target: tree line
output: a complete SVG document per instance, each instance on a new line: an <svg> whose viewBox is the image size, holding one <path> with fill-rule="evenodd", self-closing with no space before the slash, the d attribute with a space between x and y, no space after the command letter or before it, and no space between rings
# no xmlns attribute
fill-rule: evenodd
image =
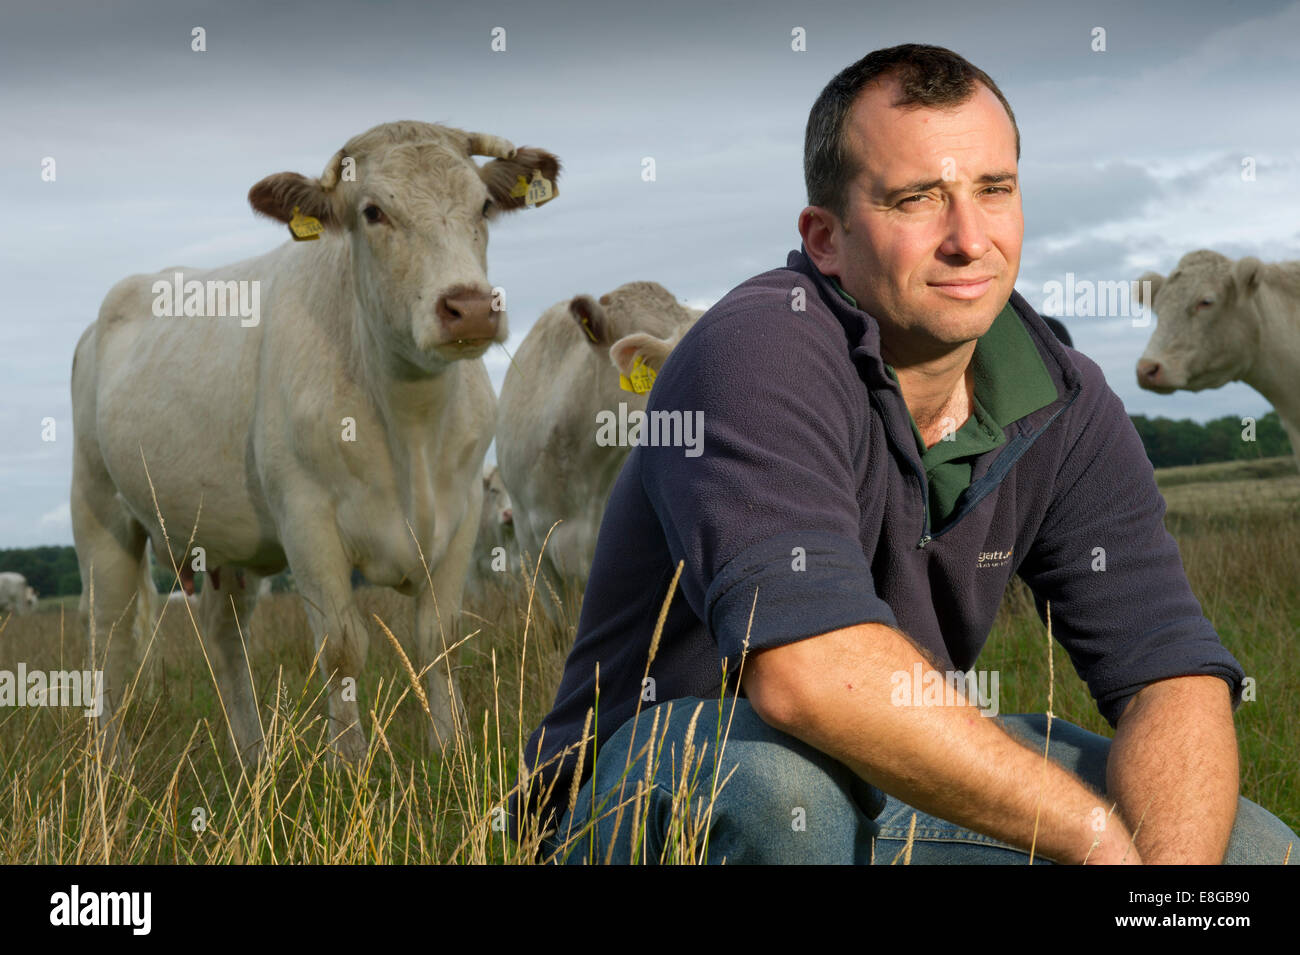
<svg viewBox="0 0 1300 955"><path fill-rule="evenodd" d="M1174 420L1162 417L1151 418L1141 415L1131 417L1153 466L1159 468L1229 461L1292 456L1292 447L1277 412L1271 411L1256 419L1227 416L1201 424L1188 419Z"/></svg>
<svg viewBox="0 0 1300 955"><path fill-rule="evenodd" d="M1130 416L1152 464L1156 468L1293 455L1291 445L1277 413L1272 411L1252 421L1229 415L1202 424L1188 419L1149 418L1144 415ZM0 549L0 571L18 571L43 596L75 595L81 593L81 582L75 550L69 546L44 546L31 548ZM155 566L153 572L156 586L164 593L171 589L174 575L171 570ZM276 591L284 589L288 583L276 579Z"/></svg>

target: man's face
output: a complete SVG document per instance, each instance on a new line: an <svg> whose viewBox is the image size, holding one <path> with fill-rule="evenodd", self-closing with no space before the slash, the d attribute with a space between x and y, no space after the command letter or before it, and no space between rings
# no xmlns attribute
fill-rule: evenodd
<svg viewBox="0 0 1300 955"><path fill-rule="evenodd" d="M885 346L900 362L937 356L985 334L1010 296L1018 271L1023 232L1014 127L997 97L980 83L969 100L952 110L890 107L898 93L896 81L889 80L868 86L853 105L846 131L850 148L859 161L859 173L849 186L846 219L841 225L833 216L825 264L863 309L881 321Z"/></svg>

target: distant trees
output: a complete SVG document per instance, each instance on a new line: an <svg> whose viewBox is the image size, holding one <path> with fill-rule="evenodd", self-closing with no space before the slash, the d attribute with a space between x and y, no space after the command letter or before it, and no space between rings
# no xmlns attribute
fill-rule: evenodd
<svg viewBox="0 0 1300 955"><path fill-rule="evenodd" d="M1154 468L1293 455L1290 443L1275 410L1254 420L1254 441L1242 438L1247 428L1240 417L1226 416L1201 424L1188 419L1174 420L1165 417L1149 418L1143 415L1130 416ZM81 581L75 551L71 546L44 546L19 549L0 549L0 571L16 571L23 574L41 596L75 595L81 593ZM154 564L152 571L158 589L165 594L173 584L174 572ZM291 590L291 576L287 572L272 579L274 592ZM364 580L357 570L353 572L353 586L364 585ZM195 578L196 589L202 588L202 574Z"/></svg>
<svg viewBox="0 0 1300 955"><path fill-rule="evenodd" d="M42 546L32 548L0 550L0 571L15 571L23 575L40 596L49 596L80 593L80 578L75 549L65 546Z"/></svg>
<svg viewBox="0 0 1300 955"><path fill-rule="evenodd" d="M1292 454L1291 445L1277 413L1271 411L1254 420L1254 440L1246 440L1242 434L1248 434L1248 424L1243 424L1241 416L1226 416L1201 424L1188 419L1174 420L1165 417L1149 418L1143 415L1131 416L1152 465L1157 468L1257 458L1288 456Z"/></svg>
<svg viewBox="0 0 1300 955"><path fill-rule="evenodd" d="M81 594L82 584L75 549L70 546L51 546L29 548L0 549L0 571L15 571L22 574L41 597L76 595ZM159 593L168 593L175 585L175 573L170 566L165 568L151 561L151 574ZM292 576L287 571L272 578L272 588L275 593L286 592L292 589ZM196 592L203 590L205 575L195 575L194 582Z"/></svg>

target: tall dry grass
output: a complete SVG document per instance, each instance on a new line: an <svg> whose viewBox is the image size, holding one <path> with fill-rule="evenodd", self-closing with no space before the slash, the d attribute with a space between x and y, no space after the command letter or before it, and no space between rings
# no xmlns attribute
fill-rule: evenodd
<svg viewBox="0 0 1300 955"><path fill-rule="evenodd" d="M464 616L465 643L454 662L469 716L469 728L442 754L429 750L427 712L414 690L410 600L386 590L364 588L356 593L365 618L375 622L367 665L358 687L371 744L367 759L355 767L331 758L327 712L307 618L295 594L263 597L245 632L264 725L266 749L261 763L245 766L233 754L216 689L203 660L200 632L182 608L165 611L149 652L157 676L145 664L126 706L126 730L136 743L134 759L119 766L104 759L90 722L76 711L53 708L0 708L0 863L530 863L538 861L539 833L527 823L518 844L506 835L505 812L527 737L550 709L578 614L570 596L564 621L554 624L529 597L531 577L520 571L494 585ZM1300 819L1300 670L1295 651L1300 620L1300 511L1261 509L1171 511L1167 522L1178 540L1192 586L1225 643L1257 680L1258 698L1238 711L1243 793L1296 827ZM1049 701L1056 716L1109 735L1084 686L1067 666L1050 673L1043 626L1024 587L1017 582L1008 595L979 666L1002 671L1002 712L1042 711ZM673 790L672 832L663 861L696 862L706 859L709 815L721 779L702 771L717 761L726 744L727 704L698 716L720 730L689 762ZM49 612L0 620L0 669L67 669L83 667L87 650L74 613L58 605ZM645 851L647 777L640 777L598 813L630 816L638 853Z"/></svg>

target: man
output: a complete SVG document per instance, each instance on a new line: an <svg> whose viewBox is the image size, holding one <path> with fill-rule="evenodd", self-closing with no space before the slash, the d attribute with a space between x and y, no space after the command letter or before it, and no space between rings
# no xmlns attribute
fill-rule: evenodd
<svg viewBox="0 0 1300 955"><path fill-rule="evenodd" d="M913 862L1017 862L1114 863L1281 861L1293 834L1275 817L1240 798L1233 716L1244 675L1191 594L1142 443L1096 364L1061 345L1014 288L1024 231L1018 182L1019 134L1007 101L988 76L946 49L909 45L874 52L836 76L812 107L804 161L810 204L798 217L803 250L725 296L680 343L655 382L649 412L703 413L704 453L694 458L663 442L642 443L629 457L608 503L574 646L552 711L526 747L528 803L557 828L542 849L575 861L659 857L667 842L708 843L708 861L891 862L904 848ZM915 679L928 686L974 667L1012 572L1024 578L1115 733L1113 742L1055 720L1045 761L1046 717L987 718L963 691L936 699L898 688ZM672 596L655 646L658 609Z"/></svg>

